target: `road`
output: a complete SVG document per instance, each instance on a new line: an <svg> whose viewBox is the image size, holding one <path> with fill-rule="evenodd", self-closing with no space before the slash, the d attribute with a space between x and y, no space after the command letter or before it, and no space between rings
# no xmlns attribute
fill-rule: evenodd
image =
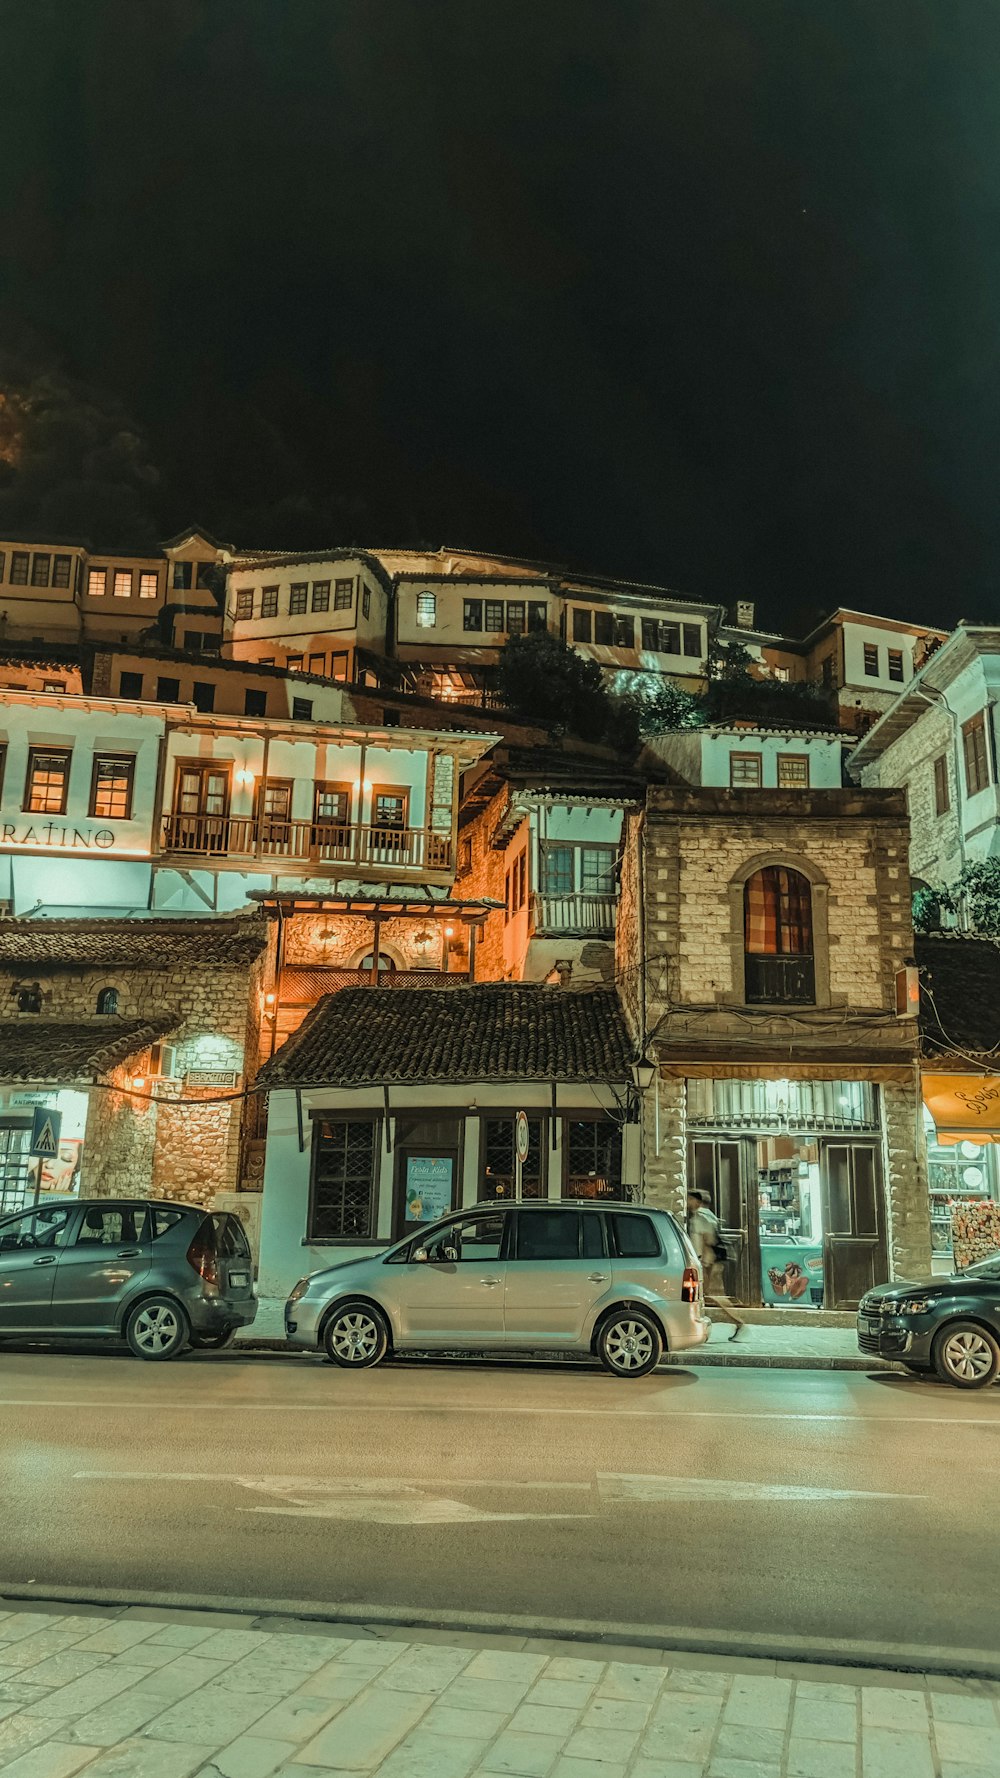
<svg viewBox="0 0 1000 1778"><path fill-rule="evenodd" d="M676 1369L628 1384L594 1370L403 1363L352 1376L312 1358L193 1355L159 1368L121 1356L5 1351L0 1360L0 1583L163 1592L465 1611L912 1643L996 1651L1000 1625L996 1485L1000 1455L1000 1390L968 1395L925 1381L886 1374Z"/></svg>

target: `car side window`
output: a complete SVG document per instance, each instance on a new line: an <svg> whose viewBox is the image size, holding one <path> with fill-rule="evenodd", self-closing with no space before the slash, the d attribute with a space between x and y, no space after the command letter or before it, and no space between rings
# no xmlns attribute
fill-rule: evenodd
<svg viewBox="0 0 1000 1778"><path fill-rule="evenodd" d="M606 1250L602 1215L589 1213L581 1216L582 1234L582 1255L587 1258L604 1258Z"/></svg>
<svg viewBox="0 0 1000 1778"><path fill-rule="evenodd" d="M59 1248L65 1245L68 1231L69 1208L60 1206L40 1206L22 1215L0 1223L0 1254L15 1251Z"/></svg>
<svg viewBox="0 0 1000 1778"><path fill-rule="evenodd" d="M441 1261L453 1257L458 1262L477 1262L499 1259L503 1243L505 1217L501 1214L487 1214L460 1218L436 1233L425 1242L430 1259Z"/></svg>
<svg viewBox="0 0 1000 1778"><path fill-rule="evenodd" d="M77 1235L75 1245L108 1247L143 1242L146 1219L145 1207L118 1204L105 1207L90 1206L85 1210Z"/></svg>
<svg viewBox="0 0 1000 1778"><path fill-rule="evenodd" d="M622 1258L659 1257L662 1252L657 1232L650 1217L634 1213L610 1215L615 1254Z"/></svg>
<svg viewBox="0 0 1000 1778"><path fill-rule="evenodd" d="M151 1239L155 1242L172 1229L181 1221L185 1213L180 1210L167 1209L161 1206L152 1206L149 1215Z"/></svg>
<svg viewBox="0 0 1000 1778"><path fill-rule="evenodd" d="M576 1211L565 1209L523 1211L518 1217L517 1246L516 1257L520 1260L552 1261L557 1260L577 1260L580 1255L580 1215Z"/></svg>

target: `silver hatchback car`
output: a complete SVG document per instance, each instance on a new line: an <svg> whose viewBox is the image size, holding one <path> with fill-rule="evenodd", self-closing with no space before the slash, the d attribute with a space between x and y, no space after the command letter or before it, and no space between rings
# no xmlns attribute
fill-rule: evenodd
<svg viewBox="0 0 1000 1778"><path fill-rule="evenodd" d="M662 1209L606 1201L599 1204L533 1202L480 1205L437 1222L386 1251L334 1265L298 1281L285 1306L285 1336L295 1347L322 1349L339 1365L360 1370L402 1350L569 1351L595 1354L615 1376L640 1377L653 1370L665 1351L682 1351L702 1345L708 1339L700 1269L687 1237L673 1217Z"/></svg>

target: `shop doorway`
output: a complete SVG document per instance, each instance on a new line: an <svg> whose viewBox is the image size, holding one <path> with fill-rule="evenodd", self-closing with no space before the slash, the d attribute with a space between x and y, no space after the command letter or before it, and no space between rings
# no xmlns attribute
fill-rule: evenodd
<svg viewBox="0 0 1000 1778"><path fill-rule="evenodd" d="M417 1115L397 1114L395 1129L396 1157L393 1224L394 1238L401 1239L459 1207L461 1196L461 1129L458 1119L447 1115Z"/></svg>

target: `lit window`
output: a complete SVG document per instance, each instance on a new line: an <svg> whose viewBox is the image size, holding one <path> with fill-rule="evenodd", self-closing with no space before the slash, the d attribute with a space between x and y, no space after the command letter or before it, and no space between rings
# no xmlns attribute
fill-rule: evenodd
<svg viewBox="0 0 1000 1778"><path fill-rule="evenodd" d="M807 755L779 755L777 763L778 788L809 788L809 760Z"/></svg>
<svg viewBox="0 0 1000 1778"><path fill-rule="evenodd" d="M288 671L299 672L303 671L304 659L302 653L289 653L286 659L286 667Z"/></svg>
<svg viewBox="0 0 1000 1778"><path fill-rule="evenodd" d="M12 553L10 579L12 585L28 585L29 557L27 552L16 551Z"/></svg>
<svg viewBox="0 0 1000 1778"><path fill-rule="evenodd" d="M744 892L744 937L745 997L749 1004L788 1003L814 1003L815 991L810 883L800 872L781 866L769 866L754 873L747 881Z"/></svg>
<svg viewBox="0 0 1000 1778"><path fill-rule="evenodd" d="M261 601L261 616L265 618L277 616L278 611L278 594L279 590L276 585L262 588Z"/></svg>
<svg viewBox="0 0 1000 1778"><path fill-rule="evenodd" d="M113 596L117 598L130 598L132 593L132 570L115 570L113 582Z"/></svg>
<svg viewBox="0 0 1000 1778"><path fill-rule="evenodd" d="M63 814L66 809L71 755L69 750L54 751L32 747L29 754L24 805L26 811L34 813Z"/></svg>
<svg viewBox="0 0 1000 1778"><path fill-rule="evenodd" d="M102 597L106 594L107 578L107 569L102 567L90 567L88 574L88 595L94 597Z"/></svg>
<svg viewBox="0 0 1000 1778"><path fill-rule="evenodd" d="M762 755L755 753L733 753L730 757L730 783L732 788L760 788L762 780Z"/></svg>
<svg viewBox="0 0 1000 1778"><path fill-rule="evenodd" d="M424 591L417 594L416 601L416 620L418 627L434 627L436 623L436 594L432 591Z"/></svg>
<svg viewBox="0 0 1000 1778"><path fill-rule="evenodd" d="M326 580L312 582L312 611L328 611L330 604L331 581Z"/></svg>
<svg viewBox="0 0 1000 1778"><path fill-rule="evenodd" d="M158 577L156 571L139 571L139 598L145 600L155 600L158 595Z"/></svg>
<svg viewBox="0 0 1000 1778"><path fill-rule="evenodd" d="M236 592L235 616L237 620L243 620L252 619L254 612L254 589L241 590Z"/></svg>
<svg viewBox="0 0 1000 1778"><path fill-rule="evenodd" d="M354 598L354 579L339 579L335 581L334 592L334 610L349 610L353 608Z"/></svg>
<svg viewBox="0 0 1000 1778"><path fill-rule="evenodd" d="M307 612L308 590L308 584L296 584L291 586L289 598L289 615L299 615Z"/></svg>
<svg viewBox="0 0 1000 1778"><path fill-rule="evenodd" d="M309 673L319 675L325 675L326 665L326 656L322 653L311 653L309 656Z"/></svg>
<svg viewBox="0 0 1000 1778"><path fill-rule="evenodd" d="M32 559L31 584L37 587L48 587L50 579L51 559L49 554L40 554L36 553Z"/></svg>
<svg viewBox="0 0 1000 1778"><path fill-rule="evenodd" d="M135 760L134 756L103 755L95 755L89 813L92 818L129 820L131 813Z"/></svg>

